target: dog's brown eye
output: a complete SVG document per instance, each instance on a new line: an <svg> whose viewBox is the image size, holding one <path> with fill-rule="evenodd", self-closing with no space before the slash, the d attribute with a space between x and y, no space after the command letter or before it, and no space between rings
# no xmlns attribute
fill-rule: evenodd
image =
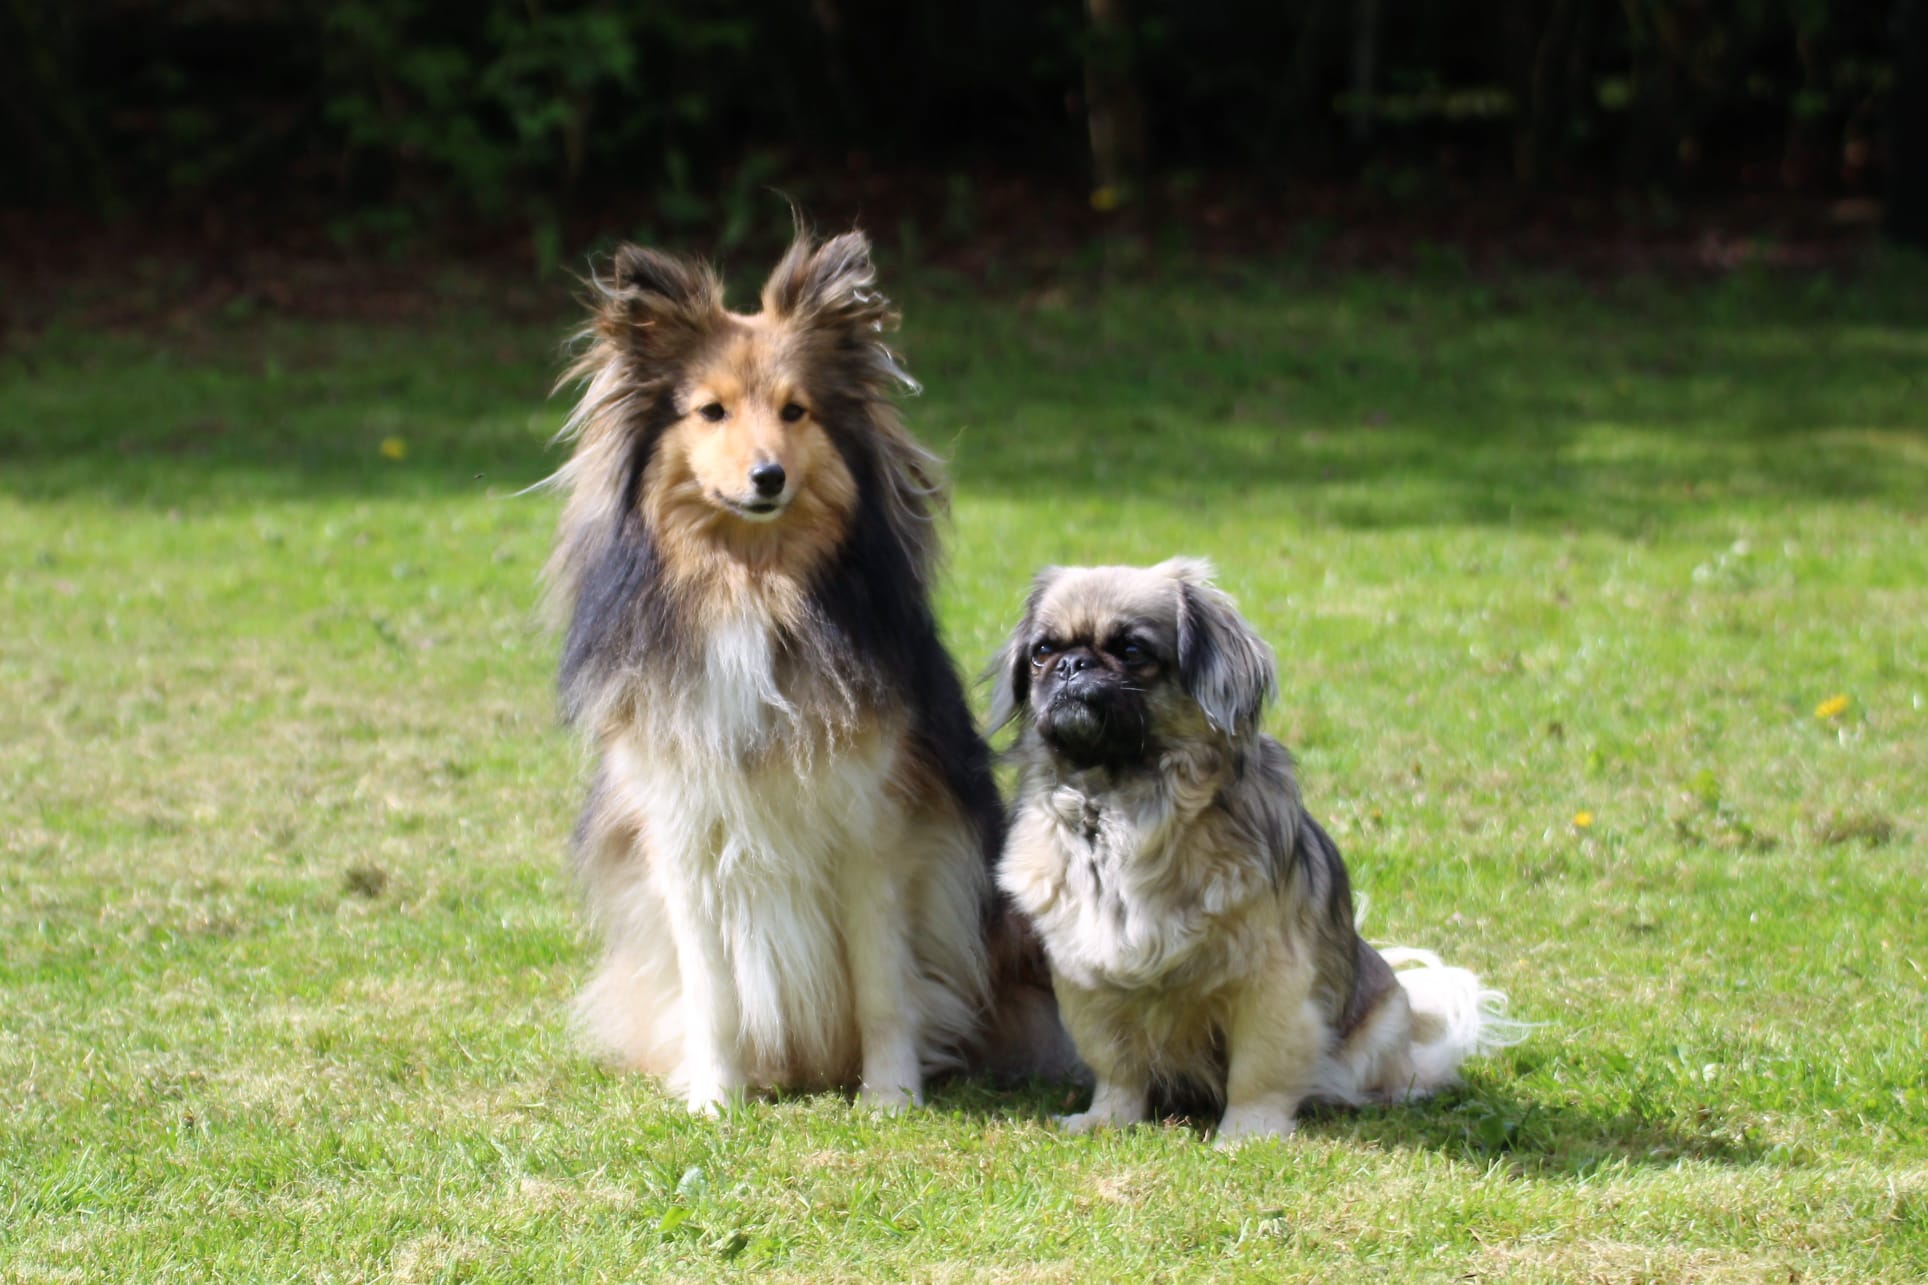
<svg viewBox="0 0 1928 1285"><path fill-rule="evenodd" d="M720 402L711 402L699 408L698 413L706 420L712 422L718 422L725 418L727 412Z"/></svg>
<svg viewBox="0 0 1928 1285"><path fill-rule="evenodd" d="M1127 642L1119 652L1120 657L1129 665L1135 666L1145 664L1152 659L1150 652L1143 646L1134 642Z"/></svg>
<svg viewBox="0 0 1928 1285"><path fill-rule="evenodd" d="M1040 641L1031 649L1031 658L1034 664L1041 665L1057 650L1050 642Z"/></svg>
<svg viewBox="0 0 1928 1285"><path fill-rule="evenodd" d="M806 413L805 407L795 403L788 403L781 408L780 417L783 422L792 423L799 421Z"/></svg>

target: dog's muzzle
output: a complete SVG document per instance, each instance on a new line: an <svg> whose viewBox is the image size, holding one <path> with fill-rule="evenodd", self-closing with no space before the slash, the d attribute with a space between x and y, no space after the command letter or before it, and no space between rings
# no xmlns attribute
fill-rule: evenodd
<svg viewBox="0 0 1928 1285"><path fill-rule="evenodd" d="M1075 671L1055 685L1050 698L1038 712L1036 723L1046 742L1078 768L1119 764L1136 760L1146 751L1145 713L1136 698L1121 690L1117 681L1101 670L1094 673Z"/></svg>

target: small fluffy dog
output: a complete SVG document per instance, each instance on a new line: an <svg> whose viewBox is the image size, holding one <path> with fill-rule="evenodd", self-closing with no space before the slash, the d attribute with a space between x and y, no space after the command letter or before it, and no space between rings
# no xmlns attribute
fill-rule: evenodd
<svg viewBox="0 0 1928 1285"><path fill-rule="evenodd" d="M997 879L1042 935L1063 1020L1097 1082L1090 1110L1059 1122L1073 1132L1142 1120L1154 1088L1205 1094L1224 1105L1220 1139L1290 1134L1301 1101L1386 1102L1426 1094L1448 1083L1464 1056L1513 1038L1501 995L1423 951L1375 951L1357 933L1346 870L1332 840L1303 809L1287 750L1259 730L1260 716L1275 687L1272 653L1211 581L1208 563L1176 558L1153 567L1053 568L1037 577L1023 618L995 669L994 724L1020 719L1018 804Z"/></svg>
<svg viewBox="0 0 1928 1285"><path fill-rule="evenodd" d="M565 378L587 385L561 436L575 447L554 480L568 495L546 580L567 629L559 676L564 710L599 758L574 841L589 911L604 940L604 956L577 1009L588 1036L624 1064L666 1077L693 1111L710 1111L750 1087L860 1086L864 1100L885 1108L920 1101L925 1074L980 1046L992 998L989 955L1014 963L1006 1005L1022 1005L1022 944L1001 943L989 877L1004 825L989 760L927 602L942 493L936 460L904 431L889 396L911 381L881 338L896 320L858 232L818 245L801 232L764 286L756 315L726 311L721 282L707 266L624 245L596 289L585 351ZM1057 1027L1039 963L1035 1028L1003 1028L1008 1040L1041 1040Z"/></svg>

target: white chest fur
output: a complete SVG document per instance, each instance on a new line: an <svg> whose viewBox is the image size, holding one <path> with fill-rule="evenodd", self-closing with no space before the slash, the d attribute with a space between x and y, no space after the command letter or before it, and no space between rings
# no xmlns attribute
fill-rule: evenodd
<svg viewBox="0 0 1928 1285"><path fill-rule="evenodd" d="M720 944L736 1004L740 1038L760 1062L836 1069L853 1052L842 1046L854 1037L849 977L840 922L850 879L870 876L868 866L898 843L904 817L889 788L901 742L892 735L860 737L814 759L807 773L785 755L772 756L753 766L686 752L686 747L627 739L612 753L609 766L649 803L646 820L652 879L667 901L690 896Z"/></svg>
<svg viewBox="0 0 1928 1285"><path fill-rule="evenodd" d="M609 748L608 769L629 797L646 801L643 818L652 882L665 906L685 905L718 949L712 982L733 994L738 1031L721 1033L753 1051L751 1063L816 1067L835 1075L854 1036L850 981L841 922L850 884L898 844L906 816L891 787L903 741L894 723L874 720L859 728L838 688L818 675L803 676L801 691L786 691L779 642L762 605L746 598L740 609L711 621L698 656L675 684L651 688L639 722Z"/></svg>
<svg viewBox="0 0 1928 1285"><path fill-rule="evenodd" d="M777 729L794 721L798 711L781 689L776 667L776 643L766 615L746 607L716 622L707 636L702 657L702 672L683 696L684 709L678 711L679 734L703 739L710 755L739 753L767 742Z"/></svg>
<svg viewBox="0 0 1928 1285"><path fill-rule="evenodd" d="M1038 926L1055 972L1083 988L1154 989L1176 983L1202 970L1223 974L1228 936L1219 929L1223 919L1259 892L1262 876L1238 863L1213 861L1210 843L1200 844L1196 820L1181 816L1164 794L1154 789L1097 794L1063 783L1034 793L1019 813L998 881Z"/></svg>

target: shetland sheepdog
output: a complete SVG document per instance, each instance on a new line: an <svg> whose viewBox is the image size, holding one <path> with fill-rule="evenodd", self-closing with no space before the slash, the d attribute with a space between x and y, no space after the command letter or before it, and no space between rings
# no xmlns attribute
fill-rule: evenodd
<svg viewBox="0 0 1928 1285"><path fill-rule="evenodd" d="M593 282L592 320L566 382L584 389L560 436L574 449L553 480L568 494L545 580L566 632L559 674L563 708L598 760L573 842L589 915L602 940L602 961L577 1003L584 1033L619 1063L663 1077L693 1111L711 1113L749 1089L857 1087L863 1101L886 1109L921 1102L926 1075L966 1060L1004 1070L1042 1069L1051 1055L1069 1058L1040 957L997 905L989 874L1002 840L1003 816L989 761L929 605L938 522L945 498L938 461L906 432L890 397L915 386L883 339L898 317L877 288L867 240L855 231L818 244L801 231L764 286L757 314L730 313L710 267L628 244Z"/></svg>

